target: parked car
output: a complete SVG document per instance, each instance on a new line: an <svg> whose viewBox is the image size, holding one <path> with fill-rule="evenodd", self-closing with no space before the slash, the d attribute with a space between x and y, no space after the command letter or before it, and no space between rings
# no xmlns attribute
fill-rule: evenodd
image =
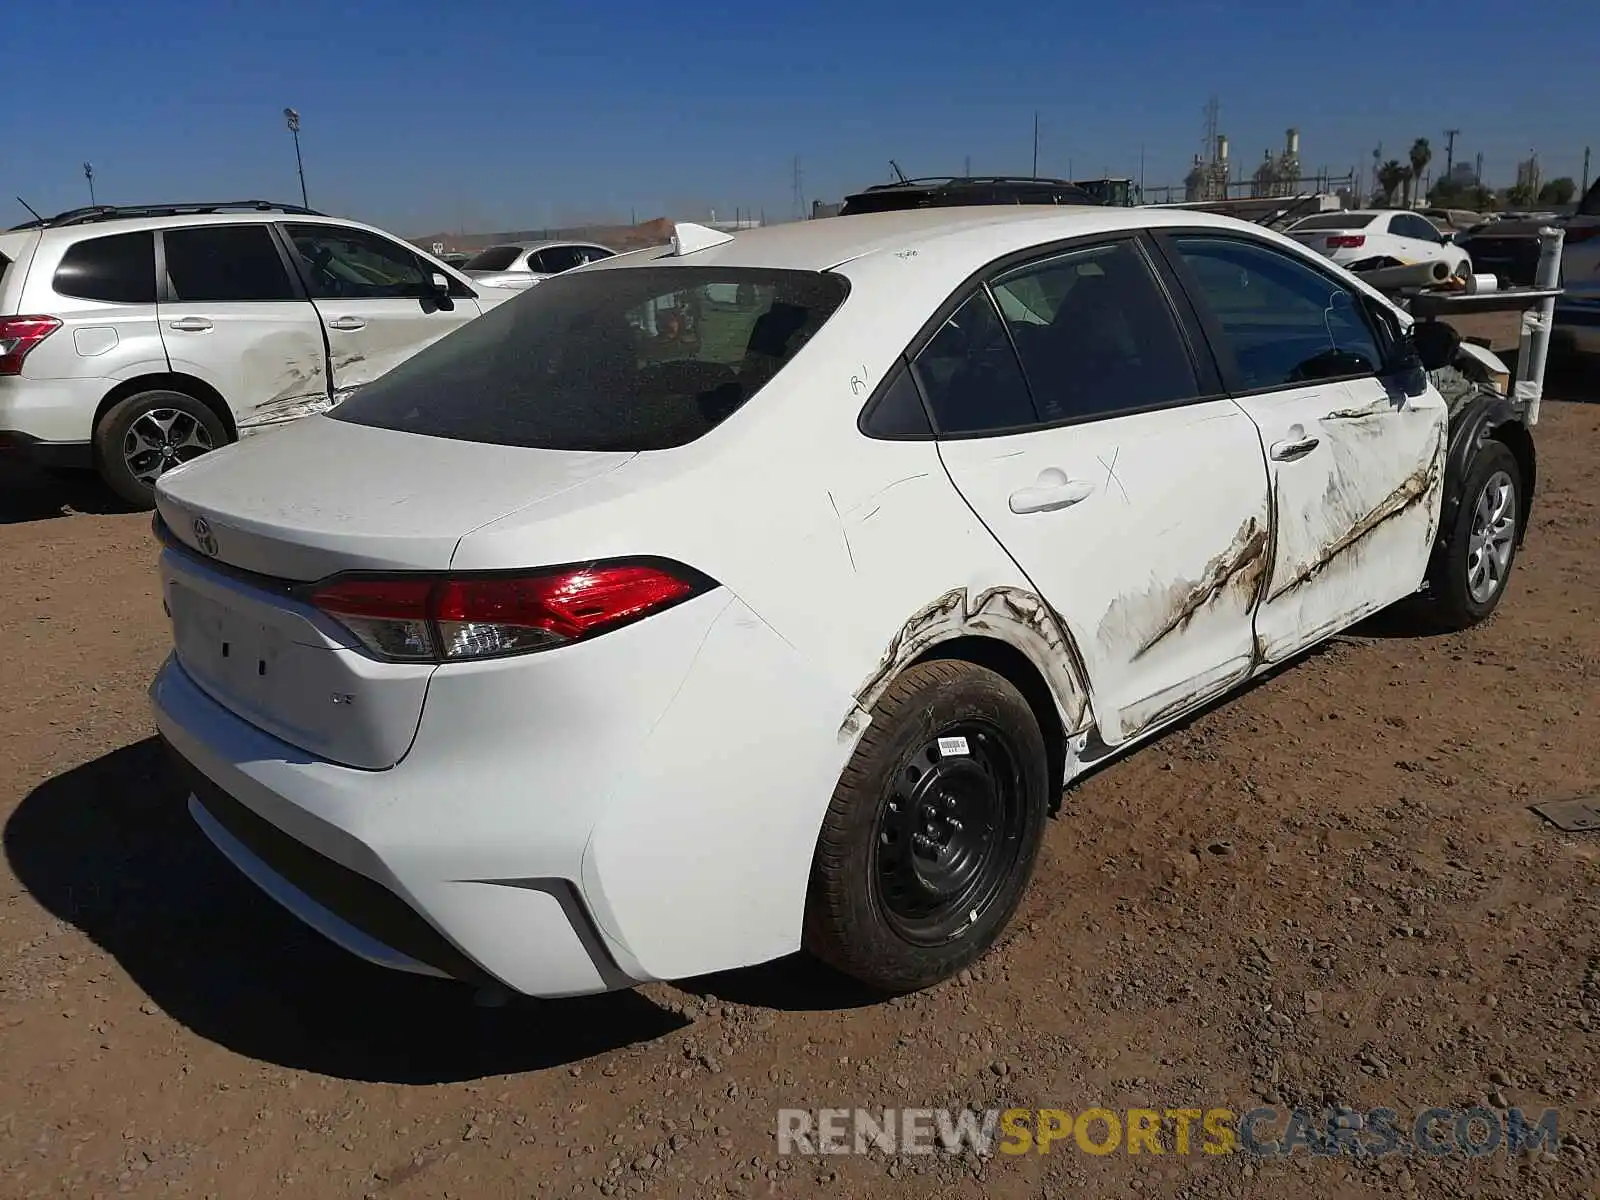
<svg viewBox="0 0 1600 1200"><path fill-rule="evenodd" d="M124 501L149 508L155 480L171 467L236 439L328 408L424 347L516 292L473 283L415 247L369 225L324 216L303 208L253 202L79 209L0 233L0 448L20 452L48 467L93 468Z"/></svg>
<svg viewBox="0 0 1600 1200"><path fill-rule="evenodd" d="M1448 264L1453 274L1464 275L1472 271L1472 256L1422 214L1405 211L1375 210L1348 210L1313 215L1292 224L1286 232L1294 239L1348 269L1442 261Z"/></svg>
<svg viewBox="0 0 1600 1200"><path fill-rule="evenodd" d="M930 177L870 186L861 192L845 197L838 215L859 215L865 213L941 207L1008 205L1101 205L1103 201L1083 187L1065 180L1031 177ZM1108 198L1117 198L1117 193L1107 193Z"/></svg>
<svg viewBox="0 0 1600 1200"><path fill-rule="evenodd" d="M606 247L591 243L542 241L503 244L489 247L476 254L462 268L470 279L487 285L524 288L551 276L593 262L614 256L616 252Z"/></svg>
<svg viewBox="0 0 1600 1200"><path fill-rule="evenodd" d="M1574 215L1565 221L1561 278L1564 294L1556 300L1553 338L1557 349L1571 356L1600 357L1600 179L1597 179L1582 199Z"/></svg>
<svg viewBox="0 0 1600 1200"><path fill-rule="evenodd" d="M817 220L728 236L680 225L672 243L554 278L436 343L329 413L186 464L158 480L159 571L176 647L150 688L157 726L189 778L189 812L221 852L289 911L346 948L384 965L552 998L737 968L802 949L882 992L912 991L953 975L991 945L1017 909L1062 785L1368 615L1414 595L1440 628L1481 621L1502 599L1527 520L1535 469L1532 437L1503 397L1483 393L1450 409L1427 375L1452 355L1373 289L1290 238L1233 219L1183 210L1065 207L1049 211L917 211Z"/></svg>

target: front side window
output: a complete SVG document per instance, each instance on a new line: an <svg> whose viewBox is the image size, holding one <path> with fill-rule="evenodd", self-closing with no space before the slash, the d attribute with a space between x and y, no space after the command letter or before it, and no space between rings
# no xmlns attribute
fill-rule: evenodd
<svg viewBox="0 0 1600 1200"><path fill-rule="evenodd" d="M153 233L135 232L92 238L75 243L66 250L52 282L52 288L58 295L121 304L154 304L156 299L156 284Z"/></svg>
<svg viewBox="0 0 1600 1200"><path fill-rule="evenodd" d="M1239 388L1251 391L1300 385L1321 380L1377 374L1383 356L1353 294L1320 272L1275 249L1254 243L1204 236L1180 236L1171 240L1200 294L1194 298L1214 316L1237 368Z"/></svg>
<svg viewBox="0 0 1600 1200"><path fill-rule="evenodd" d="M737 411L792 360L843 302L848 288L842 277L821 272L709 267L643 267L559 276L465 324L357 392L330 414L335 419L417 434L478 442L562 450L645 451L678 447L701 437Z"/></svg>
<svg viewBox="0 0 1600 1200"><path fill-rule="evenodd" d="M294 300L294 289L268 227L260 224L235 226L214 225L183 229L167 229L162 235L166 269L174 300L190 303L256 302Z"/></svg>
<svg viewBox="0 0 1600 1200"><path fill-rule="evenodd" d="M423 298L431 293L420 257L374 233L348 227L314 224L291 224L286 227L304 267L313 298L322 299Z"/></svg>
<svg viewBox="0 0 1600 1200"><path fill-rule="evenodd" d="M1429 222L1422 218L1408 214L1401 214L1391 219L1390 232L1403 237L1428 241L1438 241L1440 236L1436 228Z"/></svg>
<svg viewBox="0 0 1600 1200"><path fill-rule="evenodd" d="M1142 254L1130 241L1072 251L1020 269L994 283L993 291L1019 353L1041 420L1055 422L1151 408L1197 398L1200 390L1188 349L1166 299Z"/></svg>
<svg viewBox="0 0 1600 1200"><path fill-rule="evenodd" d="M1039 421L1020 365L1005 326L987 289L976 292L950 317L915 358L914 369L942 435L964 435L1003 432L1035 424Z"/></svg>

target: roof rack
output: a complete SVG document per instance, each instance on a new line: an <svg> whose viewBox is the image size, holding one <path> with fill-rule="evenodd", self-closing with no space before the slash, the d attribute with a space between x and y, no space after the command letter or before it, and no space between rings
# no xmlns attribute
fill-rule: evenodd
<svg viewBox="0 0 1600 1200"><path fill-rule="evenodd" d="M201 215L229 211L278 212L290 215L321 216L327 215L306 207L265 200L234 200L234 201L178 203L124 206L98 205L74 209L40 220L34 220L11 228L15 230L88 224L102 221L146 217Z"/></svg>

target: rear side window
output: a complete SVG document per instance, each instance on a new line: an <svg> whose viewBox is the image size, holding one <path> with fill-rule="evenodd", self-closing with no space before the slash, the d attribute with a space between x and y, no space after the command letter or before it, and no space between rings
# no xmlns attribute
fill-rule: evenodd
<svg viewBox="0 0 1600 1200"><path fill-rule="evenodd" d="M156 297L153 233L134 232L87 239L75 243L67 249L53 279L52 286L57 295L122 304L154 304Z"/></svg>
<svg viewBox="0 0 1600 1200"><path fill-rule="evenodd" d="M500 246L486 249L470 259L464 265L462 269L472 271L504 271L510 268L521 252L521 248L514 246Z"/></svg>
<svg viewBox="0 0 1600 1200"><path fill-rule="evenodd" d="M488 443L564 450L641 451L674 448L700 438L743 406L794 357L843 302L848 288L842 277L819 272L707 267L639 267L558 276L457 329L354 394L331 414L336 419L417 434Z"/></svg>
<svg viewBox="0 0 1600 1200"><path fill-rule="evenodd" d="M1014 429L1038 423L1025 378L1006 329L987 290L980 290L961 305L916 357L914 367L941 435L970 435Z"/></svg>
<svg viewBox="0 0 1600 1200"><path fill-rule="evenodd" d="M168 230L162 233L166 268L175 301L190 303L254 302L292 300L295 296L291 281L269 230L264 225L214 226Z"/></svg>
<svg viewBox="0 0 1600 1200"><path fill-rule="evenodd" d="M1126 241L1074 251L1017 270L992 286L1020 357L1041 419L1049 423L1151 408L1197 398L1200 390L1186 343L1156 279L1135 245Z"/></svg>

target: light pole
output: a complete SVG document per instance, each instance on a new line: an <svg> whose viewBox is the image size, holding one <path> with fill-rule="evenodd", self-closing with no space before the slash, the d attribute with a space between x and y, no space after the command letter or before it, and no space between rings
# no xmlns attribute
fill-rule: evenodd
<svg viewBox="0 0 1600 1200"><path fill-rule="evenodd" d="M85 161L83 165L83 169L88 185L91 203L91 207L95 207L96 203L94 188L94 174L91 162Z"/></svg>
<svg viewBox="0 0 1600 1200"><path fill-rule="evenodd" d="M297 111L291 108L284 108L283 113L287 126L293 137L296 156L297 168L302 194L302 206L309 208L299 141L300 117Z"/></svg>

